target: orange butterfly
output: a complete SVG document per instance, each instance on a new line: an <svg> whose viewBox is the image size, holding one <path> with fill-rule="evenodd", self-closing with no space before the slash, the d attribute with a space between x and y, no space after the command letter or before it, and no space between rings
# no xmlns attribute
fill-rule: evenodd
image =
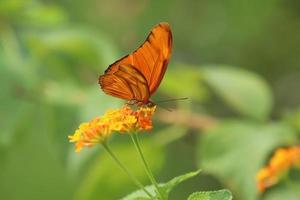
<svg viewBox="0 0 300 200"><path fill-rule="evenodd" d="M151 95L157 90L165 73L171 55L172 45L172 35L170 27L168 23L160 23L152 29L145 42L136 50L132 53L123 57L110 65L103 75L100 76L98 81L102 89L105 93L122 99L129 100L127 104L144 105L153 106L154 104L150 99Z"/></svg>

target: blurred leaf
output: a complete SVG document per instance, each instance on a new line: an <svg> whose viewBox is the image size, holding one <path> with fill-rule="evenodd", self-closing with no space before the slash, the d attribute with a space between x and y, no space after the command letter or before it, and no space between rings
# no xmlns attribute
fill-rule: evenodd
<svg viewBox="0 0 300 200"><path fill-rule="evenodd" d="M61 162L57 157L56 152L49 139L49 131L47 128L48 119L47 115L44 111L45 107L41 106L37 106L36 108L32 108L29 116L27 116L28 119L24 125L18 129L18 134L22 137L22 140L15 140L12 146L8 150L5 158L5 162L1 162L0 179L0 191L2 199L10 199L14 200L21 199L42 199L47 200L54 199L61 200L68 199L72 193L71 188L72 185L69 181L64 168Z"/></svg>
<svg viewBox="0 0 300 200"><path fill-rule="evenodd" d="M12 16L21 12L26 8L26 5L30 4L34 1L32 0L1 0L0 7L0 17L1 15L8 16Z"/></svg>
<svg viewBox="0 0 300 200"><path fill-rule="evenodd" d="M225 66L206 66L202 70L203 76L209 85L227 104L240 113L244 115L255 119L262 120L266 119L269 115L271 110L273 101L271 92L269 87L265 81L262 78L255 74L241 69Z"/></svg>
<svg viewBox="0 0 300 200"><path fill-rule="evenodd" d="M22 87L27 84L23 77L18 74L15 74L14 71L2 66L0 68L0 90L2 94L0 97L0 124L1 128L0 139L0 145L6 146L10 146L13 141L15 136L15 132L27 117L28 112L30 112L33 108L32 102L26 99L26 91L24 91Z"/></svg>
<svg viewBox="0 0 300 200"><path fill-rule="evenodd" d="M124 105L125 101L108 95L106 94L101 90L99 85L97 84L85 91L85 100L82 105L81 107L80 114L80 120L85 121L95 117L96 116L100 116L104 114L108 109L120 108L123 104Z"/></svg>
<svg viewBox="0 0 300 200"><path fill-rule="evenodd" d="M289 172L282 177L280 177L279 182L275 185L269 188L262 194L261 195L263 200L278 200L283 199L294 200L298 200L300 195L300 165L299 165L294 168L289 169Z"/></svg>
<svg viewBox="0 0 300 200"><path fill-rule="evenodd" d="M284 119L283 120L287 122L292 128L293 126L299 135L300 133L300 110L299 108L297 109L292 110L294 111L290 111L284 115Z"/></svg>
<svg viewBox="0 0 300 200"><path fill-rule="evenodd" d="M218 190L220 191L216 191L198 192L194 193L189 196L188 200L232 200L232 195L230 191L228 190Z"/></svg>
<svg viewBox="0 0 300 200"><path fill-rule="evenodd" d="M168 199L169 194L173 188L182 182L199 174L201 170L197 170L199 171L192 172L182 175L178 176L174 178L168 182L167 183L159 184L160 190L165 199ZM137 191L121 199L124 200L150 200L149 196L148 198L144 191L140 190ZM153 196L157 198L157 194L155 192L155 188L153 185L145 187L147 188L145 189L148 190L152 195Z"/></svg>
<svg viewBox="0 0 300 200"><path fill-rule="evenodd" d="M83 106L84 102L86 101L87 95L85 90L81 89L72 82L68 81L63 82L51 81L46 81L44 82L43 91L43 97L45 101L50 103L51 104L72 105L77 105Z"/></svg>
<svg viewBox="0 0 300 200"><path fill-rule="evenodd" d="M27 25L35 26L44 27L61 25L65 23L67 18L67 17L63 9L59 7L54 5L49 5L35 4L23 10L24 14L24 18L20 18L20 20L22 20L23 25L29 26Z"/></svg>
<svg viewBox="0 0 300 200"><path fill-rule="evenodd" d="M169 95L172 97L177 97L175 98L183 97L187 97L194 100L201 101L205 100L207 96L207 92L202 79L202 74L198 71L200 70L195 70L194 67L182 64L177 65L169 67L163 81L162 82L159 91L162 91L164 94Z"/></svg>
<svg viewBox="0 0 300 200"><path fill-rule="evenodd" d="M277 123L273 123L266 125L260 125L244 121L239 121L228 121L222 122L217 126L209 130L200 141L198 162L200 167L206 172L210 173L221 179L221 181L229 186L236 195L237 198L245 200L254 200L257 196L257 192L255 182L255 176L257 172L264 164L268 156L273 150L275 148L279 146L293 144L296 139L296 134L288 127L283 124Z"/></svg>
<svg viewBox="0 0 300 200"><path fill-rule="evenodd" d="M67 29L59 29L52 31L38 33L30 32L25 35L24 36L27 42L28 47L34 60L32 60L41 67L41 73L46 74L48 78L56 79L66 81L66 79L80 80L80 82L86 82L92 84L97 84L97 78L111 62L113 62L116 57L116 51L112 43L107 37L100 33L81 28L74 28L70 27Z"/></svg>
<svg viewBox="0 0 300 200"><path fill-rule="evenodd" d="M106 110L121 106L125 101L105 94L100 88L100 86L95 84L94 86L81 88L77 86L73 83L68 81L63 82L47 81L44 86L43 93L45 100L51 104L54 104L66 106L75 106L79 108L80 121L85 121L89 120L94 117L102 115Z"/></svg>
<svg viewBox="0 0 300 200"><path fill-rule="evenodd" d="M264 194L262 199L265 200L281 200L285 199L290 200L299 200L300 190L300 180L298 179L299 180L289 181L288 181L272 188L268 189L265 194Z"/></svg>
<svg viewBox="0 0 300 200"><path fill-rule="evenodd" d="M154 130L156 133L153 138L154 142L162 146L164 146L169 145L169 144L179 140L181 138L186 135L187 129L186 127L182 126L175 126L177 125L169 126L164 128L158 124L158 127L154 127ZM159 123L155 121L154 123L155 123Z"/></svg>
<svg viewBox="0 0 300 200"><path fill-rule="evenodd" d="M102 199L109 200L114 200L123 196L127 194L131 190L135 190L135 185L131 183L131 182L126 175L108 155L104 151L104 154L102 154L90 165L91 167L86 173L85 178L80 184L75 197L76 200L98 200L100 196ZM137 153L128 138L128 144L116 144L111 148L118 157L137 178L143 182L148 180L145 173L141 162L138 157ZM161 146L150 140L146 141L143 141L142 145L143 151L146 157L149 162L151 168L155 174L161 167L163 163L164 154ZM130 136L124 135L125 138Z"/></svg>
<svg viewBox="0 0 300 200"><path fill-rule="evenodd" d="M53 4L46 4L41 2L37 0L1 0L0 7L0 17L4 15L4 22L8 23L12 23L12 24L25 26L26 28L30 27L45 27L61 25L66 21L66 15L65 11L60 7Z"/></svg>

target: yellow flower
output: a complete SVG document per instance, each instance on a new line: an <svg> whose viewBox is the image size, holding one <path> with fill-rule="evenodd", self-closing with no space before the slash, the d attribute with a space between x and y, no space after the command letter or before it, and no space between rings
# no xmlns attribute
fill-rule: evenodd
<svg viewBox="0 0 300 200"><path fill-rule="evenodd" d="M147 131L152 129L152 117L155 112L156 107L139 107L136 111L127 105L125 105L120 109L110 110L105 113L102 117L98 117L90 121L91 122L82 123L72 136L69 136L69 142L75 142L76 152L78 152L84 147L90 147L96 144L101 143L106 143L109 137L113 132L126 133L131 133L141 131Z"/></svg>
<svg viewBox="0 0 300 200"><path fill-rule="evenodd" d="M89 147L94 145L95 144L105 142L110 135L111 133L110 127L106 124L103 123L99 117L98 117L87 123L82 123L72 136L69 136L69 141L72 142L76 142L76 146L75 151L78 152L84 147Z"/></svg>
<svg viewBox="0 0 300 200"><path fill-rule="evenodd" d="M300 147L296 146L292 147L286 148L281 148L277 149L275 153L270 160L268 166L267 166L263 168L257 173L256 178L257 187L260 192L264 192L267 188L272 186L277 183L282 174L286 173L290 168L300 164Z"/></svg>
<svg viewBox="0 0 300 200"><path fill-rule="evenodd" d="M145 107L140 109L136 112L136 116L138 121L139 127L142 130L151 130L152 128L152 122L151 118L155 111L156 107L156 106L152 107Z"/></svg>

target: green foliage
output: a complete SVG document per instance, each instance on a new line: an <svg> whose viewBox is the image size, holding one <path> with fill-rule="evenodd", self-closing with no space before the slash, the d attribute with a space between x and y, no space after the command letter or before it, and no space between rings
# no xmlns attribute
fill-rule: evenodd
<svg viewBox="0 0 300 200"><path fill-rule="evenodd" d="M179 185L169 198L179 200L196 191L212 191L222 188L229 188L236 200L259 200L299 199L299 180L282 181L259 196L255 184L255 175L268 161L273 151L279 147L298 144L300 131L299 56L300 26L299 1L290 1L285 4L277 0L229 1L181 1L177 0L151 1L83 1L0 0L0 189L1 199L14 200L54 199L61 200L75 199L80 200L98 199L113 200L123 197L136 189L107 155L96 147L75 155L73 146L68 141L67 136L73 133L80 123L101 115L108 109L120 107L125 102L104 94L97 84L98 77L112 62L136 48L144 39L151 27L159 21L171 22L174 39L174 47L171 60L164 78L153 99L188 97L188 101L159 105L152 133L143 138L144 150L151 167L158 179L168 183L163 185L168 193L167 187L171 188L182 180L172 178L189 169L199 168L204 169L200 176ZM110 141L113 149L143 183L149 184L128 138L118 135ZM214 192L197 192L188 198L219 198L214 195L231 195L225 189ZM160 106L171 107L176 112L171 112L170 119L162 119L159 113L164 111ZM289 173L287 178L299 177ZM195 124L204 127L195 130Z"/></svg>
<svg viewBox="0 0 300 200"><path fill-rule="evenodd" d="M253 73L242 70L242 69L225 66L206 66L203 70L203 76L211 88L230 106L235 110L241 114L255 119L262 120L266 119L269 115L271 110L272 104L272 97L269 86L265 82L262 78L257 75Z"/></svg>
<svg viewBox="0 0 300 200"><path fill-rule="evenodd" d="M161 91L165 94L170 96L187 97L194 100L201 102L202 102L207 99L207 88L204 86L202 78L201 73L197 71L191 66L180 64L175 66L173 67L175 68L170 68L164 78L164 80L160 87L160 91ZM180 81L180 84L177 83Z"/></svg>
<svg viewBox="0 0 300 200"><path fill-rule="evenodd" d="M193 194L189 196L188 200L232 200L232 195L230 191L228 190L221 190L217 191L213 191L203 192L199 192L193 193Z"/></svg>
<svg viewBox="0 0 300 200"><path fill-rule="evenodd" d="M296 139L296 133L289 127L280 123L272 123L264 125L259 125L252 122L235 120L230 121L225 121L219 124L215 127L207 131L204 137L200 141L199 156L198 164L206 172L216 175L222 181L228 185L234 191L238 191L238 198L246 200L252 200L257 198L257 192L255 182L255 176L260 167L264 165L265 161L274 148L278 146L283 146L292 144Z"/></svg>
<svg viewBox="0 0 300 200"><path fill-rule="evenodd" d="M169 194L175 186L176 186L182 182L199 174L201 170L197 170L199 171L192 172L182 175L176 177L166 183L163 183L159 184L159 187L162 194L165 199L168 199ZM127 196L122 199L123 200L147 200L151 199L141 190L138 190ZM151 186L147 186L146 188L154 198L154 199L159 198L155 195L157 195L155 192L155 188L152 184Z"/></svg>
<svg viewBox="0 0 300 200"><path fill-rule="evenodd" d="M278 200L285 199L294 200L298 200L299 198L299 184L300 186L299 176L298 179L293 181L288 180L285 180L285 183L279 185L281 186L273 188L272 187L271 191L267 191L266 194L263 195L264 198L262 199L267 200Z"/></svg>

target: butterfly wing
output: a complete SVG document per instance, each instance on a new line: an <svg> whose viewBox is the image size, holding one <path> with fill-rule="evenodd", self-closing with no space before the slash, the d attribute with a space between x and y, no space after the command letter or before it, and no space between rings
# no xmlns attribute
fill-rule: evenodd
<svg viewBox="0 0 300 200"><path fill-rule="evenodd" d="M117 65L124 64L129 64L136 68L137 70L141 72L147 81L150 94L151 96L155 92L159 85L165 73L171 55L172 45L172 35L170 27L168 23L160 23L154 27L151 31L146 40L140 47L131 54L127 55L114 63L110 67Z"/></svg>
<svg viewBox="0 0 300 200"><path fill-rule="evenodd" d="M146 79L137 69L130 65L120 64L122 65L116 65L112 66L107 70L105 74L99 77L99 83L103 91L107 94L120 98L128 100L135 99L139 101L147 102L149 98L149 91Z"/></svg>

